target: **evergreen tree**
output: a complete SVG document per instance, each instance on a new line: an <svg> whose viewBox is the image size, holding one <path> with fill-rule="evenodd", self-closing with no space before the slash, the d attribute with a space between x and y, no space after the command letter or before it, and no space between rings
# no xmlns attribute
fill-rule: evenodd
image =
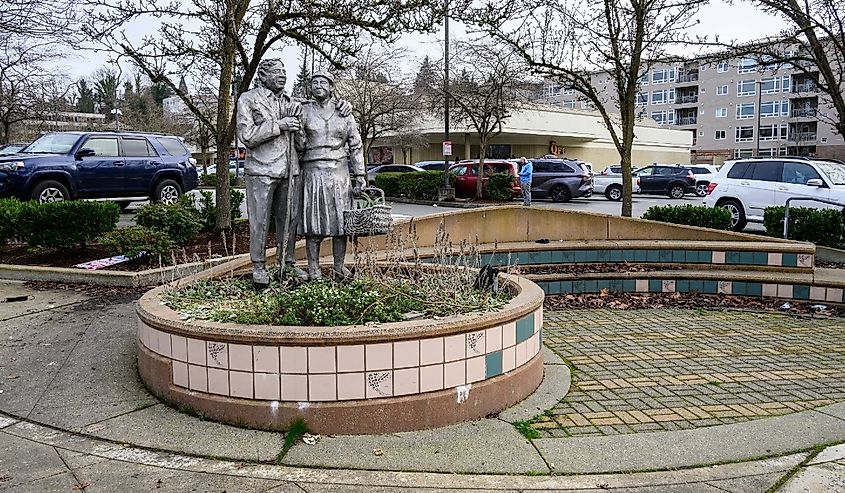
<svg viewBox="0 0 845 493"><path fill-rule="evenodd" d="M84 78L81 78L76 84L79 95L76 105L76 111L84 113L93 113L95 110L95 100L94 93L92 89Z"/></svg>
<svg viewBox="0 0 845 493"><path fill-rule="evenodd" d="M438 74L436 67L432 63L429 57L425 56L417 73L414 83L414 92L418 94L428 92L437 86Z"/></svg>

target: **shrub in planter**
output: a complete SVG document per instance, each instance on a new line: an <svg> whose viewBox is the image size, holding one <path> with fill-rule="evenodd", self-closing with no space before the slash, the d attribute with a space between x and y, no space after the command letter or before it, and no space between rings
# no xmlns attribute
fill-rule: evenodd
<svg viewBox="0 0 845 493"><path fill-rule="evenodd" d="M217 174L200 174L200 186L212 187L216 186L217 182ZM229 173L229 179L230 187L238 185L238 177L233 173Z"/></svg>
<svg viewBox="0 0 845 493"><path fill-rule="evenodd" d="M407 173L394 173L380 173L375 176L375 186L383 190L386 196L391 197L399 197L401 193L400 181L402 176Z"/></svg>
<svg viewBox="0 0 845 493"><path fill-rule="evenodd" d="M687 204L682 206L651 206L640 218L651 220L675 224L702 227L721 230L731 230L731 214L726 210L720 207L711 208L702 206L696 206Z"/></svg>
<svg viewBox="0 0 845 493"><path fill-rule="evenodd" d="M174 244L183 245L189 242L202 228L202 224L199 215L193 205L193 197L183 196L178 202L172 205L158 204L147 205L137 210L135 216L136 223L147 228L163 232Z"/></svg>
<svg viewBox="0 0 845 493"><path fill-rule="evenodd" d="M77 245L84 247L86 243L115 228L119 219L120 209L114 202L68 201L45 203L30 201L22 204L18 219L19 237L31 246L53 248Z"/></svg>
<svg viewBox="0 0 845 493"><path fill-rule="evenodd" d="M514 183L514 176L508 173L493 173L487 182L484 191L484 197L496 201L510 201L513 197L513 192L512 188Z"/></svg>
<svg viewBox="0 0 845 493"><path fill-rule="evenodd" d="M99 242L116 255L125 255L129 257L134 257L144 251L150 260L161 257L166 260L170 258L171 253L175 246L171 240L159 231L142 226L132 226L114 230L101 236Z"/></svg>
<svg viewBox="0 0 845 493"><path fill-rule="evenodd" d="M23 205L19 200L12 198L7 199L0 199L0 246L8 242L19 237L18 231L19 217Z"/></svg>
<svg viewBox="0 0 845 493"><path fill-rule="evenodd" d="M788 235L790 239L811 242L817 245L832 247L843 247L845 232L845 227L843 227L843 213L835 209L819 209L804 207L790 207ZM783 236L784 206L775 207L767 207L764 212L764 225L768 236L781 238Z"/></svg>
<svg viewBox="0 0 845 493"><path fill-rule="evenodd" d="M201 191L199 201L197 205L198 211L197 211L204 230L213 230L215 226L217 209L213 199L213 194L208 191ZM239 190L230 189L230 207L232 220L238 219L242 216L240 208L245 198L245 194Z"/></svg>
<svg viewBox="0 0 845 493"><path fill-rule="evenodd" d="M432 170L428 171L403 173L398 173L399 189L400 195L415 199L426 200L435 200L438 196L438 189L443 186L443 171Z"/></svg>

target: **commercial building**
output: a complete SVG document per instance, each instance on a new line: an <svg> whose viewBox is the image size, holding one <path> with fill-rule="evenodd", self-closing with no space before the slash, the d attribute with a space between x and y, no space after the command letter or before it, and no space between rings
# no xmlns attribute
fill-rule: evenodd
<svg viewBox="0 0 845 493"><path fill-rule="evenodd" d="M752 156L807 155L845 160L845 142L829 122L838 117L829 102L817 88L818 74L807 74L790 65L781 65L747 57L712 63L692 59L686 63L657 65L640 79L639 113L643 118L653 120L663 127L688 131L692 137L690 159L692 163L721 164L727 159ZM590 107L574 91L547 81L541 101L563 108ZM593 85L598 88L607 83L607 74L593 74Z"/></svg>
<svg viewBox="0 0 845 493"><path fill-rule="evenodd" d="M620 158L600 115L594 111L556 108L548 105L534 105L515 112L505 123L502 132L492 139L486 154L488 158L536 157L551 154L591 162L600 170L606 165L619 162ZM661 126L650 120L645 120L636 127L636 137L633 148L633 161L636 166L655 162L674 163L689 163L689 150L692 139L689 132ZM410 163L443 159L444 123L441 119L429 118L422 123L417 130L421 140L428 143L425 147L418 145L404 149L400 146L393 146L389 137L375 143L376 151L391 150L396 163ZM452 125L450 132L453 158L478 158L480 150L478 134L466 126Z"/></svg>

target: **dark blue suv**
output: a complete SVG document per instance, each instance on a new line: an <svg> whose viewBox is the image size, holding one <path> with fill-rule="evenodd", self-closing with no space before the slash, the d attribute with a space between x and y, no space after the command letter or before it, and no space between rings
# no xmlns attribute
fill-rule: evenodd
<svg viewBox="0 0 845 493"><path fill-rule="evenodd" d="M150 200L154 202L173 203L184 192L197 188L198 176L189 151L178 137L156 134L125 132L57 132L43 135L17 154L0 157L0 197L14 197L49 202L74 199L114 199L123 209L132 200Z"/></svg>

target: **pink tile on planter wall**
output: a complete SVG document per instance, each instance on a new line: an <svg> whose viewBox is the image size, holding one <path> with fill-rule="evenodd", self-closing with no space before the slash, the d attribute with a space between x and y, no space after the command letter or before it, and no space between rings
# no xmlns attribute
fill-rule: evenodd
<svg viewBox="0 0 845 493"><path fill-rule="evenodd" d="M336 373L336 363L335 346L328 347L308 347L308 372L312 374L319 373Z"/></svg>
<svg viewBox="0 0 845 493"><path fill-rule="evenodd" d="M309 401L333 401L337 400L337 391L336 376L333 372L332 374L324 374L310 375L308 376L309 388Z"/></svg>
<svg viewBox="0 0 845 493"><path fill-rule="evenodd" d="M543 309L542 304L535 312L534 316L535 328L535 333L540 331L542 329L543 319Z"/></svg>
<svg viewBox="0 0 845 493"><path fill-rule="evenodd" d="M444 364L444 388L448 388L466 384L466 360L459 360L454 362Z"/></svg>
<svg viewBox="0 0 845 493"><path fill-rule="evenodd" d="M207 341L207 365L211 367L224 369L228 368L228 344L214 341Z"/></svg>
<svg viewBox="0 0 845 493"><path fill-rule="evenodd" d="M529 347L529 360L538 354L541 350L540 337L540 333L536 333L528 340L532 343Z"/></svg>
<svg viewBox="0 0 845 493"><path fill-rule="evenodd" d="M526 340L516 346L516 365L517 367L521 366L528 361L528 349L530 342Z"/></svg>
<svg viewBox="0 0 845 493"><path fill-rule="evenodd" d="M825 301L826 294L825 287L811 286L810 289L810 299L812 300Z"/></svg>
<svg viewBox="0 0 845 493"><path fill-rule="evenodd" d="M206 355L207 353L205 341L190 338L187 340L188 358L188 362L192 364L206 366Z"/></svg>
<svg viewBox="0 0 845 493"><path fill-rule="evenodd" d="M444 337L444 351L445 361L448 362L466 358L466 338L464 334L459 335Z"/></svg>
<svg viewBox="0 0 845 493"><path fill-rule="evenodd" d="M285 374L281 374L281 400L286 401L308 401L308 375Z"/></svg>
<svg viewBox="0 0 845 493"><path fill-rule="evenodd" d="M364 345L354 345L352 346L337 346L337 372L360 372L364 371ZM361 387L363 393L363 383Z"/></svg>
<svg viewBox="0 0 845 493"><path fill-rule="evenodd" d="M380 344L366 344L366 370L379 370L392 369L393 366L392 355L393 350L392 343L384 343Z"/></svg>
<svg viewBox="0 0 845 493"><path fill-rule="evenodd" d="M777 284L765 284L765 282L762 286L762 296L767 297L778 297L777 290Z"/></svg>
<svg viewBox="0 0 845 493"><path fill-rule="evenodd" d="M375 371L375 372L366 372L366 380L365 384L366 388L366 398L381 398L393 396L393 378L392 371Z"/></svg>
<svg viewBox="0 0 845 493"><path fill-rule="evenodd" d="M300 373L304 374L308 372L307 355L307 347L292 347L282 346L280 349L280 367L282 373ZM284 398L284 388L283 390L283 400Z"/></svg>
<svg viewBox="0 0 845 493"><path fill-rule="evenodd" d="M636 292L647 292L649 291L648 286L648 280L644 279L638 279L636 280L635 281L635 288Z"/></svg>
<svg viewBox="0 0 845 493"><path fill-rule="evenodd" d="M502 367L503 373L511 371L516 367L516 347L511 347L503 350L502 352L503 358L502 362L503 368Z"/></svg>
<svg viewBox="0 0 845 493"><path fill-rule="evenodd" d="M502 332L503 338L502 347L507 348L516 345L516 322L510 322L502 326Z"/></svg>
<svg viewBox="0 0 845 493"><path fill-rule="evenodd" d="M158 335L159 331L148 326L147 331L147 341L145 345L150 351L158 353Z"/></svg>
<svg viewBox="0 0 845 493"><path fill-rule="evenodd" d="M484 380L486 375L486 366L485 362L486 358L485 356L480 356L478 357L466 359L466 373L467 383L471 383Z"/></svg>
<svg viewBox="0 0 845 493"><path fill-rule="evenodd" d="M491 353L502 349L502 327L494 327L486 330L485 340L486 338L486 352Z"/></svg>
<svg viewBox="0 0 845 493"><path fill-rule="evenodd" d="M418 394L420 385L419 372L419 368L408 368L404 369L394 370L393 395L397 396L414 394Z"/></svg>
<svg viewBox="0 0 845 493"><path fill-rule="evenodd" d="M826 301L831 302L836 302L838 303L842 301L843 295L843 289L839 288L827 287L826 292Z"/></svg>
<svg viewBox="0 0 845 493"><path fill-rule="evenodd" d="M782 266L782 253L778 252L769 252L767 256L767 265L772 266Z"/></svg>
<svg viewBox="0 0 845 493"><path fill-rule="evenodd" d="M793 284L778 284L777 291L777 296L781 298L793 298Z"/></svg>
<svg viewBox="0 0 845 493"><path fill-rule="evenodd" d="M443 389L443 364L436 364L438 365L424 366L420 367L420 392L425 392L441 390Z"/></svg>
<svg viewBox="0 0 845 493"><path fill-rule="evenodd" d="M486 351L485 330L480 331L473 332L465 334L466 340L466 357L468 358L474 356L484 355Z"/></svg>
<svg viewBox="0 0 845 493"><path fill-rule="evenodd" d="M185 337L176 335L171 335L172 346L171 357L177 361L188 362L187 340Z"/></svg>
<svg viewBox="0 0 845 493"><path fill-rule="evenodd" d="M252 346L235 344L229 344L229 365L230 369L251 372L253 371L253 365Z"/></svg>
<svg viewBox="0 0 845 493"><path fill-rule="evenodd" d="M270 400L280 400L280 375L273 373L253 373L254 379L255 399Z"/></svg>
<svg viewBox="0 0 845 493"><path fill-rule="evenodd" d="M343 373L337 375L337 396L338 400L357 400L365 398L365 374L361 372L362 373Z"/></svg>
<svg viewBox="0 0 845 493"><path fill-rule="evenodd" d="M393 343L393 350L394 354L393 358L393 368L402 368L415 367L419 366L420 356L420 346L419 341L415 340L413 341L405 341Z"/></svg>
<svg viewBox="0 0 845 493"><path fill-rule="evenodd" d="M274 346L253 346L252 352L253 354L253 365L255 372L273 373L279 373L279 348Z"/></svg>
<svg viewBox="0 0 845 493"><path fill-rule="evenodd" d="M230 395L234 397L253 399L253 373L247 372L231 371L229 375L230 381Z"/></svg>
<svg viewBox="0 0 845 493"><path fill-rule="evenodd" d="M229 396L229 383L228 372L229 371L217 368L208 368L208 392L216 394Z"/></svg>
<svg viewBox="0 0 845 493"><path fill-rule="evenodd" d="M189 386L188 367L187 363L176 361L172 361L172 381L174 385L186 388Z"/></svg>
<svg viewBox="0 0 845 493"><path fill-rule="evenodd" d="M158 354L170 358L171 356L171 337L170 333L158 331Z"/></svg>
<svg viewBox="0 0 845 493"><path fill-rule="evenodd" d="M188 366L189 384L189 388L196 391L207 392L208 390L208 381L207 368L203 366L190 365Z"/></svg>
<svg viewBox="0 0 845 493"><path fill-rule="evenodd" d="M420 365L426 365L444 362L444 341L442 337L436 338L424 339L420 341Z"/></svg>

